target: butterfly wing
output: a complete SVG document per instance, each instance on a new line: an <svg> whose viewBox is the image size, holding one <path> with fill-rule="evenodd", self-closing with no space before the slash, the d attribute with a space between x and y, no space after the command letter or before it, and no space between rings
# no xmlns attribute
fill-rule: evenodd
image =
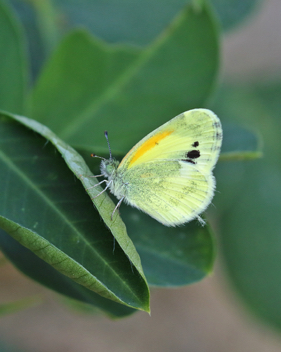
<svg viewBox="0 0 281 352"><path fill-rule="evenodd" d="M206 109L194 109L181 114L174 118L151 133L139 142L124 158L118 168L118 172L126 186L125 201L133 206L137 207L167 226L173 226L187 222L197 217L210 203L214 193L215 181L212 174L212 170L218 158L222 140L222 131L220 121L214 113Z"/></svg>
<svg viewBox="0 0 281 352"><path fill-rule="evenodd" d="M213 168L218 158L222 141L222 130L220 120L212 111L205 109L195 109L183 113L172 119L149 134L133 147L123 159L118 168L124 168L129 169L136 166L150 161L163 160L189 160L190 163L195 163L200 170L209 170Z"/></svg>
<svg viewBox="0 0 281 352"><path fill-rule="evenodd" d="M174 161L168 162L158 161L156 162L146 163L144 168L139 165L133 168L126 178L128 185L125 201L131 205L137 207L165 225L169 226L173 226L187 222L196 217L207 207L213 195L214 185L214 179L211 175L205 176L193 166L181 161Z"/></svg>

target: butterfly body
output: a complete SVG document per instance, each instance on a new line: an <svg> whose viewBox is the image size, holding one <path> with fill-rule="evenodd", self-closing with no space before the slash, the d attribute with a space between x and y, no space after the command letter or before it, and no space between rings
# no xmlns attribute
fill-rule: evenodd
<svg viewBox="0 0 281 352"><path fill-rule="evenodd" d="M127 203L145 212L166 226L175 226L188 222L195 218L202 221L198 214L203 212L212 200L214 194L215 182L212 172L218 158L222 141L222 130L220 121L214 113L206 109L195 109L183 113L175 117L146 136L131 149L120 163L114 159L102 160L101 167L101 172L108 180L108 188L119 200L119 206L123 200Z"/></svg>

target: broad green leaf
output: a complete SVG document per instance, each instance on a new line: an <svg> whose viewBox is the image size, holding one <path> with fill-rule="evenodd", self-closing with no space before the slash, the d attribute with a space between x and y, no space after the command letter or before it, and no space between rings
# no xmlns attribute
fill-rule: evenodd
<svg viewBox="0 0 281 352"><path fill-rule="evenodd" d="M26 248L2 230L0 230L0 248L14 265L22 272L34 280L51 289L69 298L95 307L112 317L120 318L131 314L136 311L126 306L107 299L98 294L75 282L58 271L37 256L30 250Z"/></svg>
<svg viewBox="0 0 281 352"><path fill-rule="evenodd" d="M212 91L216 79L218 64L218 40L217 25L210 10L205 1L199 6L189 5L150 46L140 51L131 48L110 46L101 43L80 31L70 34L63 42L46 65L34 89L31 101L33 118L47 125L68 142L79 147L105 146L103 132L106 128L109 132L112 149L125 153L136 142L146 134L179 113L194 107L202 107Z"/></svg>
<svg viewBox="0 0 281 352"><path fill-rule="evenodd" d="M40 30L38 27L38 17L32 5L31 7L31 2L22 0L1 0L8 2L11 6L16 14L23 28L26 38L26 50L28 51L30 71L31 71L31 80L33 81L34 77L36 77L46 59L45 55L47 51L46 50L46 45L43 40ZM40 4L47 1L40 1ZM57 24L57 29L58 31L59 22Z"/></svg>
<svg viewBox="0 0 281 352"><path fill-rule="evenodd" d="M81 156L44 126L32 120L23 117L2 113L1 118L1 159L2 187L0 207L1 214L0 227L22 244L59 271L85 287L98 293L102 296L138 309L149 310L149 293L138 255L131 241L127 235L125 227L117 213L111 221L111 214L114 208L113 202L104 194L93 201L100 208L100 215L95 211L80 181L75 178L80 177L85 188L91 187L95 182L93 178L88 178L91 174ZM91 195L98 194L95 188L88 191ZM100 219L101 215L107 227Z"/></svg>
<svg viewBox="0 0 281 352"><path fill-rule="evenodd" d="M169 23L176 14L183 9L186 5L191 3L191 0L164 0L160 2L157 0L140 0L122 1L118 2L110 0L105 1L101 0L92 1L90 0L80 0L79 4L74 0L56 0L56 7L68 20L68 26L86 26L94 34L108 42L127 42L139 45L146 45L154 39Z"/></svg>
<svg viewBox="0 0 281 352"><path fill-rule="evenodd" d="M223 123L223 142L221 154L218 161L228 161L247 160L251 160L263 157L262 156L262 143L260 135L248 129L242 127L233 123L229 123L225 122L227 123Z"/></svg>
<svg viewBox="0 0 281 352"><path fill-rule="evenodd" d="M110 48L103 43L94 39L86 32L82 30L78 30L68 36L60 45L58 49L51 58L41 76L40 76L33 94L32 114L40 122L45 123L55 131L60 133L74 124L79 122L82 113L102 95L105 94L108 89L116 80L125 75L128 68L134 62L138 56L138 50L132 48L128 49L124 47ZM41 102L44 106L40 106Z"/></svg>
<svg viewBox="0 0 281 352"><path fill-rule="evenodd" d="M25 41L22 32L22 30L13 14L7 6L0 0L0 53L1 51L0 60L0 75L1 79L0 90L0 109L7 110L16 113L23 113L25 106L25 99L27 80L27 65L24 46Z"/></svg>
<svg viewBox="0 0 281 352"><path fill-rule="evenodd" d="M34 1L29 1L9 0L14 6L24 24L32 45L32 41L35 40L39 47L47 47L43 40L47 37L48 43L48 21L54 21L54 13L56 10L57 16L57 23L54 22L55 28L63 34L75 27L85 27L96 36L110 43L125 42L137 45L146 45L155 39L155 38L186 5L190 4L194 0L163 0L160 4L158 0L149 0L143 1L135 0L118 2L114 1L104 1L80 0L78 3L76 0ZM38 33L42 34L38 43ZM47 11L43 11L45 6L48 6ZM36 53L33 48L32 52L35 57ZM47 17L42 22L42 16ZM45 30L42 26L46 23ZM60 21L62 17L65 21ZM53 9L49 10L52 5Z"/></svg>
<svg viewBox="0 0 281 352"><path fill-rule="evenodd" d="M124 41L136 44L147 44L164 28L176 13L192 2L196 4L201 0L164 0L160 2L156 0L143 1L135 0L127 1L116 3L116 1L106 1L99 0L95 1L87 0L80 0L79 6L75 0L56 0L56 7L69 19L69 24L75 25L85 25L95 34L109 42L117 42ZM256 6L262 0L210 0L210 2L215 8L224 29L229 30L249 16Z"/></svg>
<svg viewBox="0 0 281 352"><path fill-rule="evenodd" d="M221 186L220 192L216 197L214 203L220 216L220 240L226 267L233 284L240 295L250 308L267 323L271 323L276 327L281 328L281 280L280 276L281 258L280 225L279 221L281 204L281 166L280 157L281 141L280 137L281 123L280 115L281 107L280 101L281 87L280 83L258 87L223 87L216 106L217 111L227 120L235 121L259 130L264 142L264 157L259 160L248 162L222 163L216 170L218 181Z"/></svg>
<svg viewBox="0 0 281 352"><path fill-rule="evenodd" d="M164 0L160 2L157 0L135 0L117 2L113 0L98 0L94 1L90 0L80 0L79 3L75 0L56 0L54 3L54 8L67 19L64 23L68 30L74 26L85 26L94 34L108 42L126 42L141 45L145 45L152 41L169 23L175 15L185 7L191 3L200 3L201 0ZM260 0L210 0L210 2L215 8L224 29L229 30L249 16ZM43 5L38 5L36 1L31 1L38 8ZM44 15L52 18L53 15ZM39 8L39 17L41 12Z"/></svg>
<svg viewBox="0 0 281 352"><path fill-rule="evenodd" d="M215 256L215 248L211 230L209 226L202 227L198 221L193 221L181 227L173 228L161 226L157 221L133 208L127 206L122 208L122 216L127 226L128 230L142 260L144 272L150 285L166 287L173 287L187 285L199 281L207 275L211 273Z"/></svg>
<svg viewBox="0 0 281 352"><path fill-rule="evenodd" d="M160 2L156 0L143 1L133 0L129 2L103 1L81 0L77 2L76 0L34 1L5 0L13 5L21 20L28 38L28 44L30 53L31 67L34 77L38 74L39 70L46 59L46 55L61 36L75 27L85 27L98 37L110 43L124 42L136 45L147 45L155 39L179 12L192 3L200 3L201 0L164 0ZM238 24L253 12L260 0L211 0L210 3L214 6L224 29L228 30Z"/></svg>

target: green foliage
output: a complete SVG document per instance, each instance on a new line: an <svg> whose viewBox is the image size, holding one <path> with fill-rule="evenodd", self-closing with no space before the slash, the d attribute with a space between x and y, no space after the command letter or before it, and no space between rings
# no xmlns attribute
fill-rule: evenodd
<svg viewBox="0 0 281 352"><path fill-rule="evenodd" d="M36 83L31 97L32 117L48 126L63 139L71 144L86 148L96 145L103 146L105 142L103 132L106 128L110 134L110 142L114 150L124 153L142 137L178 113L202 105L212 90L216 77L218 65L218 38L217 29L212 14L206 6L199 11L190 6L178 16L166 31L147 48L139 51L123 46L112 47L96 41L85 32L75 31L65 38L46 65ZM110 133L110 127L114 125L114 133ZM163 98L167 96L169 97L163 105Z"/></svg>
<svg viewBox="0 0 281 352"><path fill-rule="evenodd" d="M158 35L166 29L181 10L193 3L197 8L203 0L161 0L132 0L128 1L102 0L79 0L79 4L74 0L46 0L42 1L26 0L4 0L13 5L22 20L28 39L28 45L30 53L32 75L37 75L41 68L43 62L47 60L51 49L55 48L61 38L73 28L85 28L97 37L110 43L129 43L139 47L144 47L153 42ZM240 24L251 12L261 0L210 0L221 24L223 30L227 30Z"/></svg>
<svg viewBox="0 0 281 352"><path fill-rule="evenodd" d="M0 103L1 109L10 111L16 113L24 113L25 98L27 81L27 61L25 56L24 39L20 25L16 20L14 16L4 4L1 4L0 19L0 53L1 51L0 60L0 75L1 79L0 90Z"/></svg>
<svg viewBox="0 0 281 352"><path fill-rule="evenodd" d="M101 190L100 186L93 188L97 183L88 165L95 174L99 173L97 160L90 159L90 153L108 153L102 131L109 130L113 151L122 156L144 135L181 112L196 107L206 107L217 84L219 61L219 39L218 24L208 0L195 0L185 5L179 2L173 4L173 11L168 11L171 5L162 6L169 15L148 29L141 39L144 44L151 35L150 44L141 48L125 44L111 45L96 38L85 29L75 29L59 41L61 33L56 26L56 12L50 1L41 8L41 2L36 3L35 12L40 20L41 39L44 55L51 51L55 43L59 42L45 63L26 96L26 79L30 74L27 69L23 34L10 10L0 1L0 27L0 45L3 52L10 53L9 61L0 60L0 70L3 74L2 87L7 87L0 99L0 109L9 111L0 113L0 174L2 180L0 198L0 248L8 259L26 275L59 293L83 303L92 305L112 317L124 317L138 310L150 311L148 286L173 287L194 283L211 273L215 255L212 225L201 227L196 221L179 228L167 228L135 209L121 205L121 216L116 212L112 221L111 216L115 205L107 194L94 198ZM223 122L224 140L221 162L217 168L219 196L216 196L220 215L227 211L230 201L235 202L235 191L241 187L241 175L235 179L235 165L246 165L245 160L261 157L260 140L254 132L231 122L231 110L215 108ZM208 214L211 223L218 220L216 212L212 208ZM74 3L60 1L56 5L70 8ZM232 184L230 188L228 174L233 169ZM223 209L222 198L227 206ZM112 29L106 29L113 36ZM235 163L225 162L235 159ZM244 232L248 228L244 222ZM26 118L15 113L25 114ZM141 5L146 11L148 6ZM161 33L154 39L155 33Z"/></svg>
<svg viewBox="0 0 281 352"><path fill-rule="evenodd" d="M79 7L76 0L49 0L41 1L27 0L23 1L19 0L8 0L13 4L23 20L27 31L31 39L38 45L38 27L43 41L48 48L51 44L49 38L53 37L53 46L58 36L70 30L74 27L85 27L96 36L108 42L113 43L124 42L136 45L145 46L154 41L154 38L165 29L181 10L191 4L195 5L200 4L203 0L162 0L160 4L158 0L140 0L121 1L117 2L114 0L79 0ZM223 29L228 30L239 24L242 21L256 8L260 0L210 0L219 18ZM57 34L53 33L57 29ZM37 55L34 50L33 55Z"/></svg>
<svg viewBox="0 0 281 352"><path fill-rule="evenodd" d="M0 235L1 249L8 259L21 271L32 279L61 294L82 303L90 305L99 309L110 317L120 318L132 314L134 309L107 299L79 284L58 271L53 267L41 259L30 250L22 245L5 232L0 230Z"/></svg>
<svg viewBox="0 0 281 352"><path fill-rule="evenodd" d="M95 201L100 209L100 216L91 205L91 199L87 195L80 182L76 182L70 170L77 176L91 174L80 155L58 138L47 128L36 122L29 119L14 116L22 125L8 118L4 114L1 118L1 169L5 178L5 194L1 204L1 214L0 221L1 227L14 238L60 272L89 289L119 303L126 303L136 308L148 310L148 291L138 256L128 236L124 225L116 214L114 222L110 218L114 208L113 202L105 195L98 197ZM84 186L87 188L92 187L93 178ZM100 221L101 214L110 231ZM40 137L35 135L33 131L40 132ZM114 241L112 234L117 242L113 251ZM46 145L46 139L52 143ZM17 150L21 150L20 158ZM32 129L27 129L24 125Z"/></svg>
<svg viewBox="0 0 281 352"><path fill-rule="evenodd" d="M281 329L281 307L280 303L281 285L280 275L281 259L280 252L281 252L279 216L281 205L281 166L280 157L281 103L280 98L281 86L279 82L247 86L224 86L219 93L214 109L227 120L252 126L262 134L264 145L263 158L255 161L230 163L217 169L216 175L221 188L214 202L220 215L220 229L222 246L226 267L235 287L251 309L264 320Z"/></svg>

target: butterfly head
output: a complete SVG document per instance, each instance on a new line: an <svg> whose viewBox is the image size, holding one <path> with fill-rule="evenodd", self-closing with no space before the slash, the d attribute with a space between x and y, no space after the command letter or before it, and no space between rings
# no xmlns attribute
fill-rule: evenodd
<svg viewBox="0 0 281 352"><path fill-rule="evenodd" d="M116 174L119 163L119 161L113 158L109 158L111 159L103 159L100 166L101 172L103 176L110 180L114 179Z"/></svg>
<svg viewBox="0 0 281 352"><path fill-rule="evenodd" d="M108 134L106 130L104 133L107 141L109 150L110 158L108 159L106 159L102 157L100 157L94 154L91 154L92 157L97 157L101 159L102 159L100 167L102 175L108 179L109 181L115 178L118 166L120 162L113 158L112 155L110 145L108 139Z"/></svg>

